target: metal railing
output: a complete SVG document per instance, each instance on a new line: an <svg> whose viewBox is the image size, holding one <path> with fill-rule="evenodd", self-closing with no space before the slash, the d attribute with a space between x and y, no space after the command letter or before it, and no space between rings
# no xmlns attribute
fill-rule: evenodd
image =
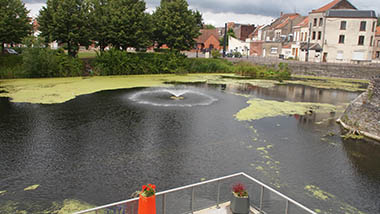
<svg viewBox="0 0 380 214"><path fill-rule="evenodd" d="M279 213L284 214L316 214L315 212L294 200L272 188L258 180L242 172L214 179L193 184L165 191L156 193L156 202L157 214L188 213L192 213L206 208L213 207L219 208L220 204L228 202L231 196L231 185L237 182L244 183L249 193L251 207L262 213L267 213L274 214ZM97 214L137 214L138 202L138 197L132 199L126 200L77 212L73 214L82 214L86 213ZM195 196L197 191L201 191L198 197ZM168 201L171 196L174 200Z"/></svg>

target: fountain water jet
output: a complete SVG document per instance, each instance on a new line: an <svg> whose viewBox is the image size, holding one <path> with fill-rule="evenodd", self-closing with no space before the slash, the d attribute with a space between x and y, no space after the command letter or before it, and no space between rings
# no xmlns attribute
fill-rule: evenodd
<svg viewBox="0 0 380 214"><path fill-rule="evenodd" d="M149 89L142 91L136 93L130 96L129 99L136 102L140 104L147 104L157 106L161 106L168 107L172 106L183 107L189 107L203 105L209 105L218 100L211 96L194 89L189 89L167 88L157 88L155 89Z"/></svg>

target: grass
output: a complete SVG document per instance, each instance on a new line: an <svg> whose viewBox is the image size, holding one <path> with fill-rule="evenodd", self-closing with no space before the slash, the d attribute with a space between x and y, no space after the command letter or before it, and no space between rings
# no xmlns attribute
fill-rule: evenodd
<svg viewBox="0 0 380 214"><path fill-rule="evenodd" d="M95 51L82 51L84 52L80 52L79 51L78 56L80 59L87 58L95 58L97 55Z"/></svg>

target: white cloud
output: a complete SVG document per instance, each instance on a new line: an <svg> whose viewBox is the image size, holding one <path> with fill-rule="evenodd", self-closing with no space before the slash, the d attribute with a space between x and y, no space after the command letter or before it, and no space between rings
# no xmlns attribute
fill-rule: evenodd
<svg viewBox="0 0 380 214"><path fill-rule="evenodd" d="M273 17L257 15L249 14L238 14L229 12L227 13L218 13L208 12L204 12L202 13L204 21L207 24L211 24L218 27L224 27L224 23L230 22L234 22L244 24L253 24L257 25L266 24L270 23L273 19Z"/></svg>
<svg viewBox="0 0 380 214"><path fill-rule="evenodd" d="M37 17L39 14L39 10L41 10L43 6L47 5L43 3L26 3L25 5L28 10L30 10L29 15L29 16L33 17Z"/></svg>

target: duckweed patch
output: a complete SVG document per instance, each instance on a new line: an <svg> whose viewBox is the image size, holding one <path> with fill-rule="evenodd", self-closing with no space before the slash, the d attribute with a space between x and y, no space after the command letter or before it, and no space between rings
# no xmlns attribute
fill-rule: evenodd
<svg viewBox="0 0 380 214"><path fill-rule="evenodd" d="M69 199L65 199L63 203L62 208L57 211L56 213L59 214L71 214L71 213L83 210L88 209L95 207L95 206L89 204L78 200Z"/></svg>
<svg viewBox="0 0 380 214"><path fill-rule="evenodd" d="M293 80L284 81L282 84L289 84L304 85L313 87L317 88L328 89L335 89L349 91L365 91L368 86L369 82L368 80L351 79L343 78L318 77L314 76L301 76L295 75L297 76L293 76Z"/></svg>
<svg viewBox="0 0 380 214"><path fill-rule="evenodd" d="M335 196L329 193L322 190L318 187L313 185L306 185L304 189L308 191L308 192L312 194L312 196L318 199L323 200L325 201L330 199L335 198Z"/></svg>
<svg viewBox="0 0 380 214"><path fill-rule="evenodd" d="M34 184L36 185L27 186L29 187L24 188L24 191L29 191L37 189L40 185L38 184Z"/></svg>
<svg viewBox="0 0 380 214"><path fill-rule="evenodd" d="M140 75L118 76L105 76L85 77L52 78L30 79L18 79L2 80L1 85L6 93L0 93L0 97L10 97L12 102L21 102L45 104L49 104L62 103L75 98L76 96L93 93L104 90L125 89L139 87L156 87L165 86L166 83L199 83L199 82L211 84L233 84L248 83L262 87L273 87L276 81L266 80L240 80L230 79L226 80L222 78L220 74L189 74L185 75L165 74L161 74L159 75Z"/></svg>
<svg viewBox="0 0 380 214"><path fill-rule="evenodd" d="M263 118L281 116L297 114L303 115L308 112L325 113L335 112L339 109L335 106L330 104L315 103L301 102L293 102L285 101L283 102L271 100L256 99L252 99L247 102L249 106L241 110L235 115L236 119L240 121L247 121L258 120Z"/></svg>

